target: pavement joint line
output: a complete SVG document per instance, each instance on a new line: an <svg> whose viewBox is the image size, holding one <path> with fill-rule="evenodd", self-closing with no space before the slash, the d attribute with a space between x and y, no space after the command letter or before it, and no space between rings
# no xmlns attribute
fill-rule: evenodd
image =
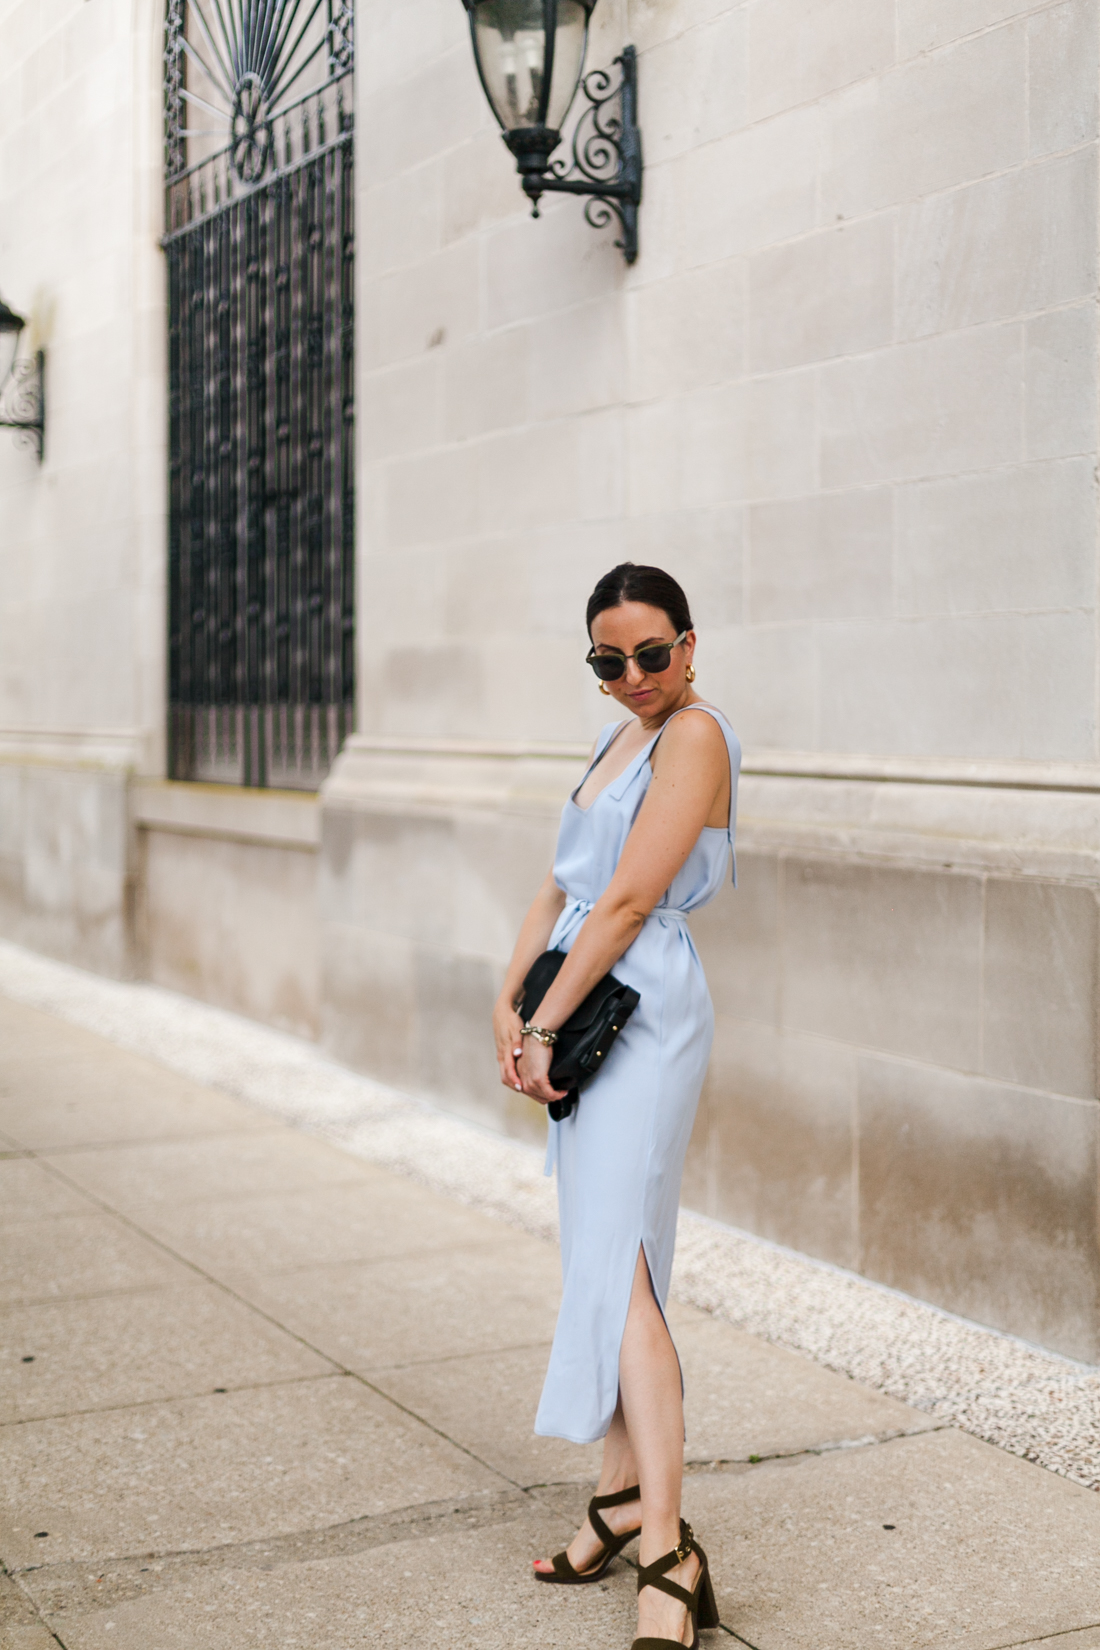
<svg viewBox="0 0 1100 1650"><path fill-rule="evenodd" d="M401 1541L482 1529L514 1520L536 1507L521 1489L482 1492L370 1514L319 1529L293 1531L200 1549L154 1550L112 1558L65 1559L53 1564L8 1567L8 1573L46 1620L73 1610L110 1609L148 1592L172 1585L177 1579L198 1570L274 1569L285 1565L345 1557Z"/></svg>
<svg viewBox="0 0 1100 1650"><path fill-rule="evenodd" d="M1055 1644L1059 1639L1070 1638L1079 1633L1100 1628L1100 1619L1066 1629L1060 1629L1054 1633L1024 1640L1018 1640L990 1647L989 1650L1027 1650L1028 1646L1043 1644Z"/></svg>
<svg viewBox="0 0 1100 1650"><path fill-rule="evenodd" d="M289 1376L269 1381L260 1381L220 1388L208 1388L187 1392L173 1392L146 1399L137 1399L124 1403L94 1405L84 1408L64 1410L42 1415L28 1415L0 1421L0 1430L39 1423L63 1421L73 1417L119 1413L153 1407L164 1404L187 1403L217 1396L231 1396L240 1392L264 1391L281 1387L347 1378L347 1372L337 1368L308 1375Z"/></svg>
<svg viewBox="0 0 1100 1650"><path fill-rule="evenodd" d="M453 1363L485 1357L494 1357L520 1351L536 1350L542 1348L549 1349L552 1343L546 1339L541 1339L534 1342L517 1343L500 1347L484 1348L449 1354L440 1357L418 1358L405 1363L379 1366L373 1370L375 1376L380 1377L390 1372L396 1372L447 1363Z"/></svg>
<svg viewBox="0 0 1100 1650"><path fill-rule="evenodd" d="M33 1596L24 1584L20 1576L11 1570L0 1559L0 1574L8 1577L23 1597L43 1631L63 1650L67 1650L65 1643L44 1617Z"/></svg>
<svg viewBox="0 0 1100 1650"><path fill-rule="evenodd" d="M285 1324L244 1295L178 1252L92 1192L85 1193L106 1212L113 1214L135 1233L244 1306L256 1315L332 1365L333 1369L351 1377L386 1403L399 1410L515 1489L523 1489L512 1478L409 1407L376 1386L361 1373L352 1369ZM52 1163L46 1163L47 1171L69 1186L76 1184Z"/></svg>
<svg viewBox="0 0 1100 1650"><path fill-rule="evenodd" d="M253 1137L299 1132L276 1120L267 1126L147 1137L130 1137L118 1140L78 1142L61 1145L43 1146L24 1145L11 1154L41 1160L119 1150L134 1150L146 1147L198 1143L208 1143L242 1137Z"/></svg>
<svg viewBox="0 0 1100 1650"><path fill-rule="evenodd" d="M47 1296L10 1299L0 1306L0 1313L28 1309L34 1309L55 1304L59 1305L164 1292L173 1288L172 1284L160 1285L136 1284L131 1286L120 1286L116 1288L66 1294L59 1293ZM5 1228L10 1231L16 1228Z"/></svg>
<svg viewBox="0 0 1100 1650"><path fill-rule="evenodd" d="M761 1455L754 1454L743 1458L716 1458L709 1460L685 1460L684 1472L699 1477L709 1472L721 1473L725 1470L800 1459L806 1456L821 1456L835 1452L877 1447L913 1438L927 1437L939 1432L957 1430L950 1421L927 1426L891 1430L854 1439L830 1440L788 1451L778 1451Z"/></svg>

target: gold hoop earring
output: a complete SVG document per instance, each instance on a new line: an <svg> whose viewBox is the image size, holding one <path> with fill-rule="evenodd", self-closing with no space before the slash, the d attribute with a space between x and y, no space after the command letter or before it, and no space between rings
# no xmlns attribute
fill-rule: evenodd
<svg viewBox="0 0 1100 1650"><path fill-rule="evenodd" d="M599 689L600 693L610 697L609 690L604 682L599 682Z"/></svg>
<svg viewBox="0 0 1100 1650"><path fill-rule="evenodd" d="M696 677L696 671L693 664L689 664L686 669L685 673L688 684L693 683Z"/></svg>

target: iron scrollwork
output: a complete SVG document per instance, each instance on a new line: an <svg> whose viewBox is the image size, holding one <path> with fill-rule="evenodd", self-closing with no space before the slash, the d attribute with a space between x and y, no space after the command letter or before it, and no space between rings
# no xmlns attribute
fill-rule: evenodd
<svg viewBox="0 0 1100 1650"><path fill-rule="evenodd" d="M41 462L44 454L45 405L44 398L44 352L38 351L34 356L15 361L0 396L0 427L15 430L17 444L32 449Z"/></svg>
<svg viewBox="0 0 1100 1650"><path fill-rule="evenodd" d="M627 46L609 69L595 69L585 76L580 87L588 102L573 132L571 162L563 157L555 158L541 174L524 172L523 186L532 202L532 216L539 217L539 197L544 192L562 192L588 196L584 218L593 228L603 228L617 217L622 235L616 242L629 265L636 260L638 248L638 211L641 199L642 175L641 135L637 122L637 76L635 47Z"/></svg>

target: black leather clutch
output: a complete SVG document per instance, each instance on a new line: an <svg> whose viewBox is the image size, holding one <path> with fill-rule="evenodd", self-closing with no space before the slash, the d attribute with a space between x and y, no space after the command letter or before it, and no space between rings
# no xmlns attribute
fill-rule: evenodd
<svg viewBox="0 0 1100 1650"><path fill-rule="evenodd" d="M611 1047L641 999L639 993L608 974L602 978L559 1030L548 1078L554 1088L569 1090L564 1099L549 1102L550 1117L559 1120L570 1115L578 1099L580 1087L598 1072ZM534 1020L539 1006L568 955L558 949L541 953L525 977L519 1011L526 1023Z"/></svg>

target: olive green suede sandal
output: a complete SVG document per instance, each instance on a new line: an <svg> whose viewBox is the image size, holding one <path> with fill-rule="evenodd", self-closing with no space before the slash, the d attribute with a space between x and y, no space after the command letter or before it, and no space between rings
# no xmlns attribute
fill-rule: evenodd
<svg viewBox="0 0 1100 1650"><path fill-rule="evenodd" d="M534 1571L536 1578L543 1582L568 1585L590 1584L599 1581L603 1577L613 1560L640 1532L640 1527L615 1536L600 1516L600 1510L638 1500L640 1488L637 1485L609 1495L593 1497L589 1504L587 1515L589 1523L604 1548L603 1556L597 1560L596 1567L577 1572L564 1550L553 1557L553 1572Z"/></svg>
<svg viewBox="0 0 1100 1650"><path fill-rule="evenodd" d="M719 1627L720 1622L706 1555L695 1539L690 1526L681 1518L679 1546L650 1565L639 1566L637 1584L639 1594L647 1585L663 1592L684 1604L691 1620L693 1635L689 1647L680 1640L645 1636L634 1640L631 1650L667 1650L670 1645L676 1650L698 1650L699 1630ZM666 1572L684 1562L693 1552L699 1557L701 1566L694 1588L690 1591L667 1579Z"/></svg>

